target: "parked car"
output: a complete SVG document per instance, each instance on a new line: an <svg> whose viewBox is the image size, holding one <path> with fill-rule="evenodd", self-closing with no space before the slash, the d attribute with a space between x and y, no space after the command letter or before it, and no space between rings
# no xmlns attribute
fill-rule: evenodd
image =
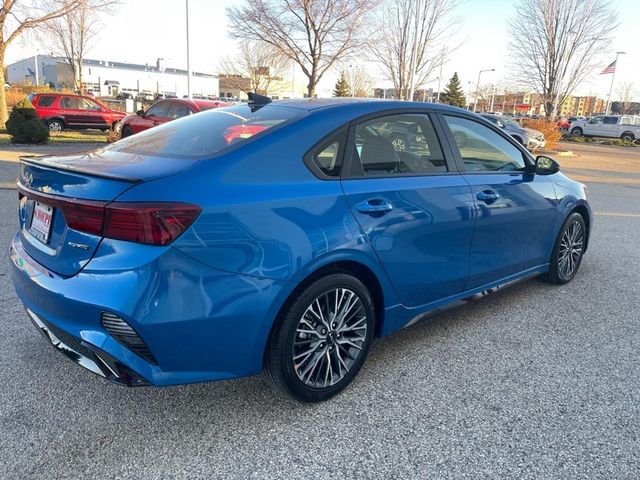
<svg viewBox="0 0 640 480"><path fill-rule="evenodd" d="M218 108L227 105L218 102L203 100L173 99L159 100L146 111L140 110L135 114L126 116L116 127L116 131L119 132L121 139L131 135L164 123L189 115L214 108Z"/></svg>
<svg viewBox="0 0 640 480"><path fill-rule="evenodd" d="M140 92L136 95L135 100L141 102L153 102L155 99L155 95L157 94L150 92Z"/></svg>
<svg viewBox="0 0 640 480"><path fill-rule="evenodd" d="M121 91L114 97L118 100L121 100L134 99L134 98L133 94L129 92L125 92Z"/></svg>
<svg viewBox="0 0 640 480"><path fill-rule="evenodd" d="M59 132L65 129L82 129L93 128L105 131L111 128L127 115L125 113L111 109L96 99L87 96L57 93L31 93L27 98L34 107L37 114L52 132Z"/></svg>
<svg viewBox="0 0 640 480"><path fill-rule="evenodd" d="M263 372L276 387L299 401L312 402L328 399L346 387L362 367L374 337L386 336L447 305L496 289L502 285L541 274L551 283L564 284L574 279L587 248L592 220L585 187L560 173L558 163L545 156L534 157L504 130L467 111L444 105L412 102L307 99L275 102L257 96L252 103L191 115L103 147L93 153L21 159L18 189L20 227L10 246L13 285L34 324L60 352L95 373L123 385L171 385L241 377ZM395 150L381 126L413 123L423 136L421 153ZM454 140L459 133L468 140L459 146ZM60 374L57 364L50 373Z"/></svg>
<svg viewBox="0 0 640 480"><path fill-rule="evenodd" d="M601 115L588 120L577 120L571 123L570 132L572 136L619 138L628 142L633 142L637 139L640 139L640 116L632 115Z"/></svg>
<svg viewBox="0 0 640 480"><path fill-rule="evenodd" d="M567 117L562 117L559 122L559 126L561 130L568 130L572 123L578 121L583 121L587 120L586 117L582 116L571 116Z"/></svg>
<svg viewBox="0 0 640 480"><path fill-rule="evenodd" d="M546 145L546 140L543 133L537 130L524 127L509 118L502 116L498 116L491 114L480 114L481 116L497 126L504 129L509 134L528 149L533 150L539 148L544 148Z"/></svg>

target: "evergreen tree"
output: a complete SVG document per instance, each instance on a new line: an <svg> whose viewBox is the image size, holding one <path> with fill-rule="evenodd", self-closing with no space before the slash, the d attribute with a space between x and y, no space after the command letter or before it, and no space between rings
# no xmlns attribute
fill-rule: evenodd
<svg viewBox="0 0 640 480"><path fill-rule="evenodd" d="M466 99L457 73L456 71L445 88L445 90L441 96L441 102L444 103L462 108L466 108Z"/></svg>
<svg viewBox="0 0 640 480"><path fill-rule="evenodd" d="M342 72L341 73L340 77L336 83L334 88L333 95L335 97L347 97L351 96L350 88L345 74L346 73Z"/></svg>

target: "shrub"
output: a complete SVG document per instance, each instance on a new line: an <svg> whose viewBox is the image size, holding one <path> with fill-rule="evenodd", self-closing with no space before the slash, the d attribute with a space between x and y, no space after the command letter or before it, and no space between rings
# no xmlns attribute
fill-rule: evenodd
<svg viewBox="0 0 640 480"><path fill-rule="evenodd" d="M560 130L555 122L543 119L525 119L522 123L524 127L537 130L544 134L547 149L552 149L556 147L562 136Z"/></svg>
<svg viewBox="0 0 640 480"><path fill-rule="evenodd" d="M42 143L47 141L49 136L49 130L36 114L34 108L29 101L25 98L13 108L6 123L6 127L7 131L11 137L12 142L17 143Z"/></svg>

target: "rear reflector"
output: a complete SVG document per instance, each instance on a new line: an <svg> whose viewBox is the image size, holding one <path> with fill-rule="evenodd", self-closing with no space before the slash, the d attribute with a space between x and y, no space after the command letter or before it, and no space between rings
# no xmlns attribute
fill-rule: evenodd
<svg viewBox="0 0 640 480"><path fill-rule="evenodd" d="M61 211L69 228L83 232L115 239L154 245L168 245L183 233L193 222L201 211L200 207L183 203L153 202L126 203L122 202L105 202L68 198L42 194L19 187L19 196L42 202Z"/></svg>

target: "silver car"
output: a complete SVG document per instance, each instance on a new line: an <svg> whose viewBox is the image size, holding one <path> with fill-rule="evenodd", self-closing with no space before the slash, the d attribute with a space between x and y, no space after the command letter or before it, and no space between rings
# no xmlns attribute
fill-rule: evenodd
<svg viewBox="0 0 640 480"><path fill-rule="evenodd" d="M483 113L481 116L497 126L504 129L509 134L528 149L533 150L546 147L546 141L543 133L533 129L523 127L516 122L507 117L498 115Z"/></svg>

